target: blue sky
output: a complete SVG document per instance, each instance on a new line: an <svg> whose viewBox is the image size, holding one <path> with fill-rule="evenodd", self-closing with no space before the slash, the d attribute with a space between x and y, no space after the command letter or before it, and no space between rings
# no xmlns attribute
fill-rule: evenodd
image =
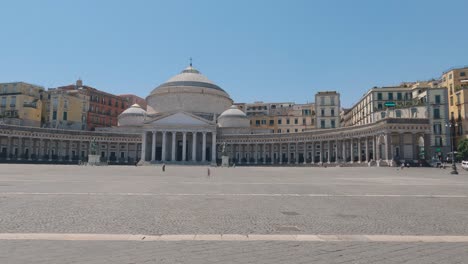
<svg viewBox="0 0 468 264"><path fill-rule="evenodd" d="M152 89L179 72L189 64L189 57L193 57L194 66L229 93L235 102L274 101L313 102L316 91L337 90L342 94L342 107L352 106L370 87L397 84L403 81L413 81L439 77L442 71L454 66L468 65L468 24L467 19L468 1L365 0L289 1L244 0L228 1L212 0L182 1L178 0L164 1L108 1L72 0L10 1L0 0L0 82L23 81L53 87L74 83L80 76L85 84L113 93L134 93L145 98Z"/></svg>

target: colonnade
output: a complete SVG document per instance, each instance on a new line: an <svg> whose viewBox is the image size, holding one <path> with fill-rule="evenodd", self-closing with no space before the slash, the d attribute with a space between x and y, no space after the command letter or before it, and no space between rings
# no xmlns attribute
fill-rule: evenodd
<svg viewBox="0 0 468 264"><path fill-rule="evenodd" d="M51 161L55 160L60 161L67 161L84 160L88 158L90 140L55 139L17 136L0 136L0 153L1 157L7 160ZM128 162L138 160L139 152L139 143L131 142L97 142L99 146L97 154L102 156L103 160L108 162L115 161Z"/></svg>
<svg viewBox="0 0 468 264"><path fill-rule="evenodd" d="M294 164L337 163L341 162L360 163L378 159L390 160L389 152L385 150L380 152L376 149L377 143L377 137L357 137L359 138L342 139L311 141L268 142L257 143L245 142L226 142L226 151L231 160L241 164ZM388 145L383 142L384 148Z"/></svg>
<svg viewBox="0 0 468 264"><path fill-rule="evenodd" d="M208 130L197 131L175 130L154 130L152 131L145 131L142 136L142 145L141 156L143 161L149 161L153 163L158 162L164 162L168 161L173 162L179 161L184 162L216 162L216 132Z"/></svg>

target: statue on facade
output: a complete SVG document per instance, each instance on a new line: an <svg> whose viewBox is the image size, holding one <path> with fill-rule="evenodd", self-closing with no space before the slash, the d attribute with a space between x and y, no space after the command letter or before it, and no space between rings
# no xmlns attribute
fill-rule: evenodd
<svg viewBox="0 0 468 264"><path fill-rule="evenodd" d="M93 155L97 155L97 145L96 140L94 137L93 139L90 143L90 154Z"/></svg>
<svg viewBox="0 0 468 264"><path fill-rule="evenodd" d="M223 142L222 149L222 156L227 156L226 149L226 142Z"/></svg>

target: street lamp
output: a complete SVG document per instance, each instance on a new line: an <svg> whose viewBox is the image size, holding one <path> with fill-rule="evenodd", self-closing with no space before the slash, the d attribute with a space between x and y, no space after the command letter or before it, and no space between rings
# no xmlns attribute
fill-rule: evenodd
<svg viewBox="0 0 468 264"><path fill-rule="evenodd" d="M457 124L452 120L444 125L450 129L450 140L452 156L452 172L451 170L450 174L458 174L458 173L455 162L455 158L454 149L452 128L454 128L459 125Z"/></svg>

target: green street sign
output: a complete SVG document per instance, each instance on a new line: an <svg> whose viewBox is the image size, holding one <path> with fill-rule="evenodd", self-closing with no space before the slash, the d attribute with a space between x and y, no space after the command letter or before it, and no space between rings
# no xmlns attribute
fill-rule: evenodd
<svg viewBox="0 0 468 264"><path fill-rule="evenodd" d="M394 102L386 102L384 105L387 107L395 107L396 105L396 103Z"/></svg>
<svg viewBox="0 0 468 264"><path fill-rule="evenodd" d="M436 151L439 152L441 151L441 148L436 148Z"/></svg>

